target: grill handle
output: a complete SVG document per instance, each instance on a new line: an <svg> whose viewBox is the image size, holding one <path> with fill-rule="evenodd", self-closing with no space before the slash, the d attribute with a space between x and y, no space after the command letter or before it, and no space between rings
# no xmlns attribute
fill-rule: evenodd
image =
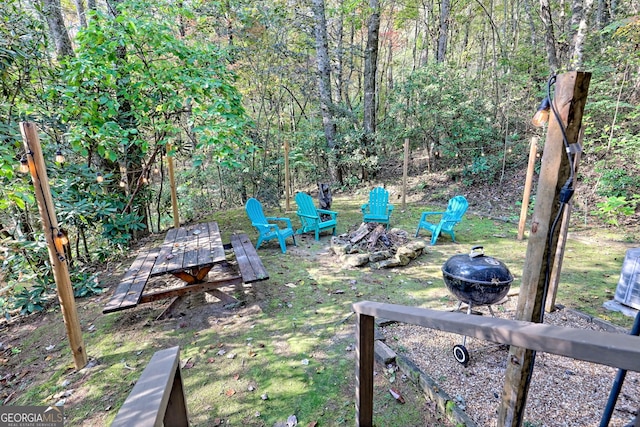
<svg viewBox="0 0 640 427"><path fill-rule="evenodd" d="M484 252L483 247L482 245L477 245L472 247L470 252L469 255L470 258L475 258L480 256L484 256Z"/></svg>

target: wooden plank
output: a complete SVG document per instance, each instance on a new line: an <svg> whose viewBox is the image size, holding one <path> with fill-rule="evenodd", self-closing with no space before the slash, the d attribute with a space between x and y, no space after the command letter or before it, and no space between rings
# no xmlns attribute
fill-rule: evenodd
<svg viewBox="0 0 640 427"><path fill-rule="evenodd" d="M205 265L209 266L225 260L226 258L218 226L216 222L198 224L194 226L185 226L178 229L169 230L156 264L150 275L154 276L186 270Z"/></svg>
<svg viewBox="0 0 640 427"><path fill-rule="evenodd" d="M160 274L164 274L168 260L167 257L172 253L173 247L173 243L167 244L167 238L165 238L165 243L162 244L159 251L156 263L153 268L151 274L152 277ZM175 229L170 229L168 233L174 231L175 234Z"/></svg>
<svg viewBox="0 0 640 427"><path fill-rule="evenodd" d="M158 250L157 248L148 252L146 257L136 276L136 278L129 291L125 297L122 304L123 307L128 306L134 306L138 304L145 287L149 279L151 271L157 257Z"/></svg>
<svg viewBox="0 0 640 427"><path fill-rule="evenodd" d="M265 280L269 278L268 274L264 266L253 245L246 234L235 234L231 236L231 243L235 253L239 269L244 282L245 283L251 283L256 281Z"/></svg>
<svg viewBox="0 0 640 427"><path fill-rule="evenodd" d="M169 289L145 294L141 296L139 304L165 299L173 297L186 295L214 289L225 286L235 285L243 283L243 279L239 276L231 277L208 282L204 282L190 285L182 286L178 288Z"/></svg>
<svg viewBox="0 0 640 427"><path fill-rule="evenodd" d="M523 240L526 222L530 199L530 195L535 168L535 164L537 153L538 137L534 136L531 140L527 171L523 193L520 217L518 227L517 240Z"/></svg>
<svg viewBox="0 0 640 427"><path fill-rule="evenodd" d="M215 222L208 223L209 229L209 243L210 255L212 259L209 262L217 263L226 259L225 251L222 243L222 239L219 228L218 224Z"/></svg>
<svg viewBox="0 0 640 427"><path fill-rule="evenodd" d="M108 313L136 306L139 302L140 297L150 276L151 269L159 251L157 248L152 250L141 252L124 275L114 294L103 310L103 313Z"/></svg>
<svg viewBox="0 0 640 427"><path fill-rule="evenodd" d="M570 328L530 322L489 317L470 316L457 312L449 312L391 304L364 301L352 304L354 312L398 322L408 323L438 330L455 333L501 344L505 344L572 358L632 371L640 372L640 337L618 333Z"/></svg>
<svg viewBox="0 0 640 427"><path fill-rule="evenodd" d="M136 258L131 265L125 272L111 299L109 301L103 312L113 311L112 309L119 307L134 281L146 257L147 253L140 253Z"/></svg>
<svg viewBox="0 0 640 427"><path fill-rule="evenodd" d="M373 370L374 366L374 317L356 312L356 352L356 427L371 427L373 424L373 378L374 374Z"/></svg>
<svg viewBox="0 0 640 427"><path fill-rule="evenodd" d="M127 427L134 426L139 427L174 426L179 427L188 426L188 417L179 364L179 348L178 346L159 351L154 354L119 411L111 426L116 427Z"/></svg>

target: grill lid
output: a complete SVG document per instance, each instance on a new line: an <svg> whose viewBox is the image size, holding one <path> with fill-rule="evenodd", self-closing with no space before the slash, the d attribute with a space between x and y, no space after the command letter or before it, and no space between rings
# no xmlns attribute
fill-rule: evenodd
<svg viewBox="0 0 640 427"><path fill-rule="evenodd" d="M448 259L442 267L443 276L469 283L487 285L498 285L509 284L513 281L513 277L509 270L504 263L492 257L486 256L484 254L483 246L474 246L468 255L466 254L455 255Z"/></svg>

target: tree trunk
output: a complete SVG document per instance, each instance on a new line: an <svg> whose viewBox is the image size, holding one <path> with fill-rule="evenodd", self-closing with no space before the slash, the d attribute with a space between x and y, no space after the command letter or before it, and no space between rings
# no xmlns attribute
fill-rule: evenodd
<svg viewBox="0 0 640 427"><path fill-rule="evenodd" d="M571 70L578 70L582 68L583 64L583 56L584 44L588 28L588 21L593 5L593 0L584 0L584 8L581 8L581 15L579 21L578 28L573 38L573 50L571 60Z"/></svg>
<svg viewBox="0 0 640 427"><path fill-rule="evenodd" d="M140 216L142 224L149 224L149 220L147 214L146 206L147 202L143 202L139 191L144 170L143 165L143 154L139 145L135 144L127 143L121 165L121 179L125 182L126 186L127 194L131 194L132 199L130 199L123 212L127 213L133 211ZM117 71L118 76L117 83L117 97L119 104L117 122L122 129L137 129L137 122L134 115L130 101L125 96L129 79L126 69L127 57L127 45L118 45L115 50L117 68L124 69L123 71ZM110 10L115 19L118 13L116 7L120 0L111 0L107 2ZM148 228L146 233L142 233L135 231L132 233L135 238L148 233ZM133 199L139 197L141 203L132 203Z"/></svg>
<svg viewBox="0 0 640 427"><path fill-rule="evenodd" d="M554 35L552 18L549 0L540 0L541 13L541 17L545 30L545 45L547 51L548 63L550 70L550 74L555 74L559 68L558 58L556 52L556 43Z"/></svg>
<svg viewBox="0 0 640 427"><path fill-rule="evenodd" d="M336 125L333 119L333 114L331 88L331 74L328 45L325 13L324 0L312 0L315 23L315 32L318 74L318 83L321 113L323 120L323 125L328 151L328 165L331 181L334 182L336 178L337 162L335 150Z"/></svg>
<svg viewBox="0 0 640 427"><path fill-rule="evenodd" d="M450 0L441 0L440 22L438 43L437 52L437 63L444 63L446 54L448 35L449 24L450 10Z"/></svg>
<svg viewBox="0 0 640 427"><path fill-rule="evenodd" d="M596 29L599 30L603 29L608 23L607 2L606 0L598 0L598 5L596 15Z"/></svg>
<svg viewBox="0 0 640 427"><path fill-rule="evenodd" d="M368 34L365 52L364 85L364 131L367 142L372 136L375 131L376 123L376 80L378 57L378 43L379 37L380 15L378 0L370 0L369 5L371 12L368 24Z"/></svg>
<svg viewBox="0 0 640 427"><path fill-rule="evenodd" d="M87 23L85 10L83 0L73 0L75 1L76 9L80 25L81 28L85 28L87 27Z"/></svg>
<svg viewBox="0 0 640 427"><path fill-rule="evenodd" d="M336 50L337 54L336 69L335 71L336 75L336 88L337 92L336 97L338 103L343 102L343 92L345 85L343 72L344 66L344 11L344 1L340 0L340 13L337 22L337 26L336 30L337 34L337 45Z"/></svg>
<svg viewBox="0 0 640 427"><path fill-rule="evenodd" d="M59 60L67 56L71 56L74 54L70 38L63 19L60 0L42 0L41 3L42 9L48 25L50 36L54 42L56 49L56 56Z"/></svg>
<svg viewBox="0 0 640 427"><path fill-rule="evenodd" d="M531 5L530 0L523 0L525 12L530 29L531 45L535 52L537 49L537 35L536 31L535 22L531 9Z"/></svg>

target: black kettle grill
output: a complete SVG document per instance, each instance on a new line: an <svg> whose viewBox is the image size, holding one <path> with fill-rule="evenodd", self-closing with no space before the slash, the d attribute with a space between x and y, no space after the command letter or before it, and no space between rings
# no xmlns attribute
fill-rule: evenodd
<svg viewBox="0 0 640 427"><path fill-rule="evenodd" d="M487 305L491 314L494 315L491 305L501 301L507 294L514 278L504 263L492 257L485 256L483 246L473 246L469 254L455 255L448 259L442 267L444 281L450 292L456 296L460 301L456 310L459 310L463 302L468 304L467 314L471 314L472 306ZM453 351L454 358L460 363L466 366L469 360L469 353L465 346L467 337L463 336L463 344L454 346Z"/></svg>

